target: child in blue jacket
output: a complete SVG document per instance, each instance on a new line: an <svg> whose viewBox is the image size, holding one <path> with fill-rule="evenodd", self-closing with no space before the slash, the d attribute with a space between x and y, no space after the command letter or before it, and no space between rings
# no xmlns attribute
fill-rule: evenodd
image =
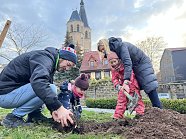
<svg viewBox="0 0 186 139"><path fill-rule="evenodd" d="M64 81L60 87L61 93L57 95L60 102L61 102L66 109L70 109L74 112L78 119L79 118L81 117L82 109L80 103L80 98L82 98L85 92L84 91L88 89L89 85L89 81L88 80L90 77L90 75L82 73L79 77L78 76L75 80L75 81L70 82ZM79 111L75 111L76 108Z"/></svg>

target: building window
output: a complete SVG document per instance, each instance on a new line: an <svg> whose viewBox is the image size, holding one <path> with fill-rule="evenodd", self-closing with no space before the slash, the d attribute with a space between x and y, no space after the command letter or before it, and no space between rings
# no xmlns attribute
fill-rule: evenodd
<svg viewBox="0 0 186 139"><path fill-rule="evenodd" d="M104 71L104 77L110 77L110 72L108 71Z"/></svg>
<svg viewBox="0 0 186 139"><path fill-rule="evenodd" d="M108 65L108 60L106 59L103 60L103 65Z"/></svg>
<svg viewBox="0 0 186 139"><path fill-rule="evenodd" d="M77 32L80 32L80 28L78 23L77 28Z"/></svg>
<svg viewBox="0 0 186 139"><path fill-rule="evenodd" d="M94 67L94 61L90 61L90 67Z"/></svg>
<svg viewBox="0 0 186 139"><path fill-rule="evenodd" d="M89 49L84 49L84 52L89 52Z"/></svg>
<svg viewBox="0 0 186 139"><path fill-rule="evenodd" d="M88 37L88 33L89 32L85 31L85 36L86 40Z"/></svg>
<svg viewBox="0 0 186 139"><path fill-rule="evenodd" d="M71 25L71 32L73 32L73 25Z"/></svg>
<svg viewBox="0 0 186 139"><path fill-rule="evenodd" d="M97 80L101 79L101 72L99 71L98 70L95 74L95 79Z"/></svg>

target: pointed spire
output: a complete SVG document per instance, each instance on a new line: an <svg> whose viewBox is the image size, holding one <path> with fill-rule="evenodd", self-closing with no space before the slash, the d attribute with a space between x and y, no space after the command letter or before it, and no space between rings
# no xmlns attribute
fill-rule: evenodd
<svg viewBox="0 0 186 139"><path fill-rule="evenodd" d="M83 6L84 6L84 4L83 0L81 0L81 1L80 5Z"/></svg>
<svg viewBox="0 0 186 139"><path fill-rule="evenodd" d="M79 16L80 14L81 19L83 22L85 27L89 27L86 14L84 6L84 4L83 0L81 0L80 7Z"/></svg>
<svg viewBox="0 0 186 139"><path fill-rule="evenodd" d="M72 13L70 18L69 21L81 21L81 19L79 15L77 10L74 10Z"/></svg>

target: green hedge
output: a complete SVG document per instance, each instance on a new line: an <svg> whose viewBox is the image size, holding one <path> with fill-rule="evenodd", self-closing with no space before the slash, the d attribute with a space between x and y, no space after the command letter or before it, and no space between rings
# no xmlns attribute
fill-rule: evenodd
<svg viewBox="0 0 186 139"><path fill-rule="evenodd" d="M90 108L98 108L111 109L115 109L116 104L117 100L116 98L106 99L94 99L88 98L90 99L86 99L86 106ZM170 109L174 110L183 114L186 114L186 99L174 99L176 100L168 99L161 99L162 104L164 109ZM148 100L143 100L146 106L151 106L151 102Z"/></svg>

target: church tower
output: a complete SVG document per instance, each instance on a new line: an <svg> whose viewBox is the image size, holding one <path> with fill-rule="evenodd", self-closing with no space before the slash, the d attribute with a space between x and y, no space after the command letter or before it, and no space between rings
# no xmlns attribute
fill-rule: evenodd
<svg viewBox="0 0 186 139"><path fill-rule="evenodd" d="M80 7L79 14L77 10L75 10L73 11L69 20L67 23L67 31L69 34L69 36L74 44L79 47L84 52L92 51L91 50L91 30L88 24L88 22L86 14L83 0L81 0L80 5Z"/></svg>

